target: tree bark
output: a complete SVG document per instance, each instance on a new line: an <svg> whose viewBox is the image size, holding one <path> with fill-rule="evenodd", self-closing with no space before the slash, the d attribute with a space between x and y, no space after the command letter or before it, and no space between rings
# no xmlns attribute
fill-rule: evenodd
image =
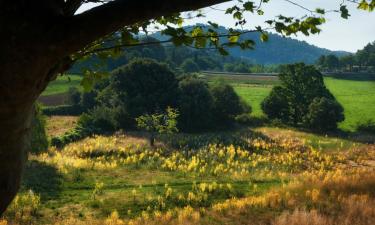
<svg viewBox="0 0 375 225"><path fill-rule="evenodd" d="M20 186L22 172L27 156L26 152L28 144L28 137L31 113L31 107L23 108L25 107L15 108L10 111L3 110L3 105L1 105L0 118L6 118L6 120L2 119L0 122L0 160L0 195L1 199L0 204L0 215L4 212L16 194Z"/></svg>

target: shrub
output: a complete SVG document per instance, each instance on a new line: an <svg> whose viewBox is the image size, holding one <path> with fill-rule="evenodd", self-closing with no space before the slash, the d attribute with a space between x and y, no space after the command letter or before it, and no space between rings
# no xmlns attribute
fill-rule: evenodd
<svg viewBox="0 0 375 225"><path fill-rule="evenodd" d="M368 122L361 123L357 125L357 130L362 132L371 133L375 133L375 121L371 120L366 121Z"/></svg>
<svg viewBox="0 0 375 225"><path fill-rule="evenodd" d="M83 127L90 132L87 133L97 133L101 134L103 133L115 131L118 126L114 116L115 114L115 109L110 108L102 106L97 106L92 110L87 113L84 113L80 118L78 122L79 125Z"/></svg>
<svg viewBox="0 0 375 225"><path fill-rule="evenodd" d="M208 88L208 85L204 82L194 78L188 77L179 82L180 96L178 103L178 108L181 113L178 122L180 130L189 131L200 131L208 129L212 127L213 125L212 111L214 103L213 98Z"/></svg>
<svg viewBox="0 0 375 225"><path fill-rule="evenodd" d="M198 72L200 70L198 65L191 59L189 58L190 59L186 59L181 65L181 69L186 73Z"/></svg>
<svg viewBox="0 0 375 225"><path fill-rule="evenodd" d="M282 85L273 88L269 96L265 98L261 105L264 112L270 119L277 119L285 123L295 126L301 126L321 131L333 129L337 128L337 123L344 120L343 110L341 105L337 102L335 98L325 86L322 74L313 67L315 66L307 66L303 63L288 65L282 68L282 71L279 76Z"/></svg>
<svg viewBox="0 0 375 225"><path fill-rule="evenodd" d="M58 115L80 115L82 112L82 108L78 105L59 105L61 106L56 106L46 107L42 108L42 113L47 116Z"/></svg>
<svg viewBox="0 0 375 225"><path fill-rule="evenodd" d="M263 111L268 117L270 119L279 119L286 123L287 122L289 121L289 107L288 100L287 96L288 94L285 88L278 86L271 90L270 95L265 98L261 104L261 107Z"/></svg>
<svg viewBox="0 0 375 225"><path fill-rule="evenodd" d="M96 99L97 95L97 91L95 90L93 90L89 92L83 92L81 96L80 103L80 105L82 109L82 111L84 111L86 112L94 108L97 104Z"/></svg>
<svg viewBox="0 0 375 225"><path fill-rule="evenodd" d="M76 87L70 87L67 94L66 104L71 105L79 105L81 100L81 93L79 91Z"/></svg>
<svg viewBox="0 0 375 225"><path fill-rule="evenodd" d="M35 112L32 120L31 129L30 150L33 153L38 153L44 151L48 149L49 142L48 144L48 139L47 135L45 131L45 124L46 122L44 117L41 112L40 106L36 104L35 108Z"/></svg>
<svg viewBox="0 0 375 225"><path fill-rule="evenodd" d="M217 84L213 86L210 90L213 98L213 110L215 121L217 125L227 125L231 124L234 120L236 116L245 113L251 113L251 107L241 100L239 96L235 92L232 86L226 84L222 84Z"/></svg>
<svg viewBox="0 0 375 225"><path fill-rule="evenodd" d="M337 101L323 97L321 98L315 98L309 107L309 112L305 117L305 121L306 126L314 130L322 131L331 130L337 129L337 123L344 120L343 108Z"/></svg>

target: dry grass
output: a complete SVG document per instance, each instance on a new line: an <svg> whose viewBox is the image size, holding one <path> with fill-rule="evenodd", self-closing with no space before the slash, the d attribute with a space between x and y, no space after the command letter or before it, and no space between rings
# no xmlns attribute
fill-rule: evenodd
<svg viewBox="0 0 375 225"><path fill-rule="evenodd" d="M66 132L74 128L77 122L78 118L77 116L52 116L47 118L46 127L46 131L48 136L52 137L54 136L58 136L62 135Z"/></svg>

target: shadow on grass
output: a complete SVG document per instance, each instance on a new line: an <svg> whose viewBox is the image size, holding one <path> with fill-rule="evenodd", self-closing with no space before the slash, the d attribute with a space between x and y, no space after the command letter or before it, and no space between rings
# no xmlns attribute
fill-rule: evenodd
<svg viewBox="0 0 375 225"><path fill-rule="evenodd" d="M158 135L156 139L156 147L165 147L169 149L178 149L183 151L198 150L204 147L211 145L220 145L227 146L232 145L236 148L240 148L250 150L252 150L254 147L249 140L256 139L260 139L264 140L268 142L273 142L273 140L260 132L255 131L251 130L247 127L238 127L236 128L219 131L215 131L200 133L179 133L171 135ZM127 132L126 135L138 138L148 138L149 134L142 132Z"/></svg>
<svg viewBox="0 0 375 225"><path fill-rule="evenodd" d="M337 79L347 80L356 81L375 81L375 73L339 73L335 74L329 74L324 76L329 77L331 77Z"/></svg>
<svg viewBox="0 0 375 225"><path fill-rule="evenodd" d="M50 199L57 198L62 190L62 176L54 166L48 165L45 163L34 160L30 160L27 164L24 172L21 189L24 190L32 190L37 193L41 194L42 201Z"/></svg>

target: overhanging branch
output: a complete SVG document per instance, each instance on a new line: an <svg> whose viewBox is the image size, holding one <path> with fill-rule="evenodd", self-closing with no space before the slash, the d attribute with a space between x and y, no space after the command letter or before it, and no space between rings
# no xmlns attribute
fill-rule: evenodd
<svg viewBox="0 0 375 225"><path fill-rule="evenodd" d="M64 28L60 34L61 37L58 45L65 47L60 50L67 54L73 54L92 42L106 35L116 31L123 27L163 16L167 16L177 12L190 11L221 3L231 1L229 0L153 0L154 1L140 0L136 1L130 0L116 0L94 8L83 13L72 17L68 22L62 25Z"/></svg>

